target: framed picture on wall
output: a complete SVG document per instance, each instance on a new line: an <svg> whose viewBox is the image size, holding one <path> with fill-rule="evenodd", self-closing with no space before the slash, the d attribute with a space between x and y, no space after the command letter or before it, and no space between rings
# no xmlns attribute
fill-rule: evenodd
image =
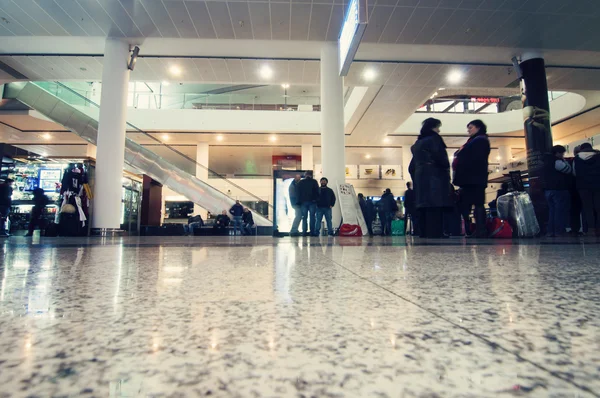
<svg viewBox="0 0 600 398"><path fill-rule="evenodd" d="M402 166L400 165L382 165L381 167L381 171L382 179L398 179L398 180L402 179Z"/></svg>
<svg viewBox="0 0 600 398"><path fill-rule="evenodd" d="M378 165L360 165L359 168L359 178L362 179L379 179L380 177L379 170L380 166Z"/></svg>
<svg viewBox="0 0 600 398"><path fill-rule="evenodd" d="M357 179L358 177L358 166L356 165L346 165L345 168L345 175L346 179Z"/></svg>

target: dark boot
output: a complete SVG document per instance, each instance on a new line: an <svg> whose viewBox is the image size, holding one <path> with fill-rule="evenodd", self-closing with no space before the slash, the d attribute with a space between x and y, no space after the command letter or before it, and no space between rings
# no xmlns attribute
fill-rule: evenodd
<svg viewBox="0 0 600 398"><path fill-rule="evenodd" d="M486 226L486 214L485 207L481 206L475 207L476 225L476 238L488 238L488 234Z"/></svg>

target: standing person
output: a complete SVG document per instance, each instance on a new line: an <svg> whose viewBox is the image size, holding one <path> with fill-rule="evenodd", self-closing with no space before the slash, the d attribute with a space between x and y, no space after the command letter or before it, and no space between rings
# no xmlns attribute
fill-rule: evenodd
<svg viewBox="0 0 600 398"><path fill-rule="evenodd" d="M573 172L575 175L577 189L582 202L583 212L588 229L588 235L600 236L600 152L594 150L590 143L585 143L580 146L580 150L574 160Z"/></svg>
<svg viewBox="0 0 600 398"><path fill-rule="evenodd" d="M359 203L363 217L365 221L369 235L373 236L372 226L373 216L372 217L373 208L372 210L373 204L370 199L367 201L362 193L359 193L358 196ZM369 200L370 202L371 209L369 209Z"/></svg>
<svg viewBox="0 0 600 398"><path fill-rule="evenodd" d="M394 218L398 209L394 196L388 187L384 192L384 193L379 202L380 206L380 216L382 224L383 230L383 235L391 236L391 225Z"/></svg>
<svg viewBox="0 0 600 398"><path fill-rule="evenodd" d="M36 226L39 226L41 230L41 219L44 211L49 201L44 193L43 189L39 188L35 188L33 191L33 197L34 205L31 212L30 222L28 228L28 233L24 236L28 237L32 237Z"/></svg>
<svg viewBox="0 0 600 398"><path fill-rule="evenodd" d="M294 210L294 218L290 232L290 236L298 236L298 228L302 219L302 212L301 203L299 203L298 190L298 184L301 180L300 174L296 174L294 178L290 184L288 193L291 205Z"/></svg>
<svg viewBox="0 0 600 398"><path fill-rule="evenodd" d="M321 186L319 190L319 197L317 203L317 212L316 219L313 230L314 232L313 236L319 236L322 219L325 216L328 234L330 236L334 236L334 232L332 224L332 209L336 201L336 196L332 189L328 187L328 179L324 177L320 180Z"/></svg>
<svg viewBox="0 0 600 398"><path fill-rule="evenodd" d="M473 207L475 207L476 227L475 238L487 238L485 202L485 192L488 182L488 160L491 149L490 143L487 133L487 126L480 120L473 120L467 126L467 130L469 137L467 141L454 155L454 160L452 165L454 172L454 177L453 184L460 187L460 206L461 213L465 222L465 229L469 234L470 214Z"/></svg>
<svg viewBox="0 0 600 398"><path fill-rule="evenodd" d="M417 141L411 148L413 156L409 169L414 183L416 198L416 207L420 213L419 218L419 228L420 236L426 238L443 238L443 209L453 206L450 200L450 165L445 143L440 135L441 121L434 118L429 118L424 121Z"/></svg>
<svg viewBox="0 0 600 398"><path fill-rule="evenodd" d="M12 196L13 190L12 186L14 181L8 177L4 182L0 184L0 237L8 237L11 235L6 231L6 227L8 218L12 204Z"/></svg>
<svg viewBox="0 0 600 398"><path fill-rule="evenodd" d="M572 173L572 167L564 159L566 148L560 145L553 146L550 153L544 155L544 186L545 196L549 206L549 218L547 228L547 237L564 236L569 223L570 211L570 195L569 188L571 183Z"/></svg>
<svg viewBox="0 0 600 398"><path fill-rule="evenodd" d="M407 188L404 195L404 205L405 213L404 217L405 225L405 236L407 230L408 222L409 217L413 228L411 234L418 235L417 219L418 219L416 208L416 196L415 192L412 188L411 182L407 182L406 186Z"/></svg>
<svg viewBox="0 0 600 398"><path fill-rule="evenodd" d="M298 204L301 204L302 220L303 235L308 236L314 232L313 229L316 222L316 203L319 198L319 185L316 180L313 179L313 172L308 170L305 174L305 178L298 182L297 187ZM309 231L308 222L310 217L310 229Z"/></svg>
<svg viewBox="0 0 600 398"><path fill-rule="evenodd" d="M245 235L252 235L252 229L254 225L253 217L252 213L248 208L244 208L243 212L242 221L243 221L242 232Z"/></svg>
<svg viewBox="0 0 600 398"><path fill-rule="evenodd" d="M244 210L239 200L236 200L236 203L230 208L229 212L233 217L234 237L239 229L241 236L242 230L242 218Z"/></svg>

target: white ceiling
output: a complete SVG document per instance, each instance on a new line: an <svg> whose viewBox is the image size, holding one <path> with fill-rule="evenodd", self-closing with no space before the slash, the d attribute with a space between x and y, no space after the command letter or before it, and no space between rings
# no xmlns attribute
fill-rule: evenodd
<svg viewBox="0 0 600 398"><path fill-rule="evenodd" d="M320 41L337 39L346 2L342 0L254 0L250 1L154 0L1 0L0 8L0 36L91 36L187 38L275 40L307 40ZM370 21L364 38L364 42L485 46L559 49L600 50L600 23L600 3L596 0L579 0L572 2L560 0L372 0L369 7Z"/></svg>

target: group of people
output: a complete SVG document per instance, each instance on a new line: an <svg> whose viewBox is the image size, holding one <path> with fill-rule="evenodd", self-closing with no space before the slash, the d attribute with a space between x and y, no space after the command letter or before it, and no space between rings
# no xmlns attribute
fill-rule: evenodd
<svg viewBox="0 0 600 398"><path fill-rule="evenodd" d="M388 187L383 193L376 205L371 198L366 199L362 193L358 193L358 199L362 214L368 229L369 236L374 236L373 223L378 216L381 223L381 235L386 236L392 235L392 222L396 217L399 211L399 207L393 194Z"/></svg>
<svg viewBox="0 0 600 398"><path fill-rule="evenodd" d="M239 230L239 235L252 235L252 231L254 224L252 213L249 209L242 206L240 201L236 199L236 203L230 208L229 213L232 217L233 221L233 234L237 235ZM217 216L213 228L217 231L224 231L231 225L231 220L226 210L223 210L221 214Z"/></svg>
<svg viewBox="0 0 600 398"><path fill-rule="evenodd" d="M475 232L470 236L482 238L487 236L486 224L485 195L488 179L488 160L491 148L486 125L480 120L474 120L467 124L468 140L454 155L454 161L450 163L445 143L440 134L442 124L439 119L429 118L423 122L419 137L411 149L413 157L408 169L415 187L414 202L406 212L410 215L418 235L425 238L445 238L444 227L444 213L456 208L469 226L471 213L474 207L476 223ZM459 190L455 193L454 186L458 186Z"/></svg>
<svg viewBox="0 0 600 398"><path fill-rule="evenodd" d="M12 203L13 186L14 180L7 178L0 185L0 237L9 237L10 235L9 231L7 231L8 219ZM25 236L31 237L36 227L42 228L45 209L49 203L49 198L45 195L44 190L38 187L33 190L33 206L30 214L30 218L28 227L28 231Z"/></svg>
<svg viewBox="0 0 600 398"><path fill-rule="evenodd" d="M568 233L579 234L587 230L588 235L600 236L600 152L593 149L591 143L585 143L573 149L574 157L571 161L565 159L566 147L559 145L554 146L551 151L544 159L544 166L545 196L547 200L549 209L549 218L547 230L547 236L552 237L562 236Z"/></svg>
<svg viewBox="0 0 600 398"><path fill-rule="evenodd" d="M289 199L295 214L290 232L290 236L300 236L299 228L302 223L302 228L303 236L318 236L321 232L321 224L324 217L326 219L328 236L334 236L334 231L332 223L332 209L336 202L336 197L334 191L328 187L328 179L324 177L320 179L320 186L314 178L312 171L307 171L303 178L298 174L291 183L289 187Z"/></svg>

